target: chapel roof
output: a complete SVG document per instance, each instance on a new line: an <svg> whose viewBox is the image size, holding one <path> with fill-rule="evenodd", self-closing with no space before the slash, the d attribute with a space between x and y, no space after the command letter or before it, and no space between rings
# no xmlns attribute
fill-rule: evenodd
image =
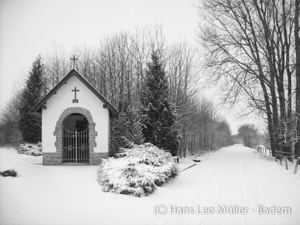
<svg viewBox="0 0 300 225"><path fill-rule="evenodd" d="M39 116L42 112L43 105L47 102L47 100L51 98L51 96L57 92L71 77L75 76L90 90L100 99L109 110L111 116L114 118L118 117L118 111L107 99L90 84L87 80L74 69L72 69L59 83L42 98L30 111L30 113L39 114Z"/></svg>

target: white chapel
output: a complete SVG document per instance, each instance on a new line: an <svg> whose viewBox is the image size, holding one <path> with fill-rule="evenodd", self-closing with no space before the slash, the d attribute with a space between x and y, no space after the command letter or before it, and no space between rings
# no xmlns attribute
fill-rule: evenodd
<svg viewBox="0 0 300 225"><path fill-rule="evenodd" d="M99 164L102 158L108 157L109 145L109 126L110 118L114 118L118 117L118 110L100 93L81 75L74 69L73 69L47 94L31 109L31 113L37 114L42 117L42 139L43 165L80 164Z"/></svg>

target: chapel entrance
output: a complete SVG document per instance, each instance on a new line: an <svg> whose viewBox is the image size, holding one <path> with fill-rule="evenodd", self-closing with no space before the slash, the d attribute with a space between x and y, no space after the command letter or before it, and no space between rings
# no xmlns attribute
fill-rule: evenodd
<svg viewBox="0 0 300 225"><path fill-rule="evenodd" d="M73 113L66 117L63 123L63 163L89 163L89 123L87 119L84 115L77 113Z"/></svg>

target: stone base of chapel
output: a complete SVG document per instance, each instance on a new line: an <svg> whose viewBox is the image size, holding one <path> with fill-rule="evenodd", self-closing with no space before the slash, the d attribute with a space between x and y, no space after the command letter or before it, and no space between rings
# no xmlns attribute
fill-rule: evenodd
<svg viewBox="0 0 300 225"><path fill-rule="evenodd" d="M50 165L64 165L62 158L62 153L57 153L57 152L55 153L43 153L43 165L47 166ZM108 157L108 153L89 153L89 165L97 165L101 163L101 159L103 158L107 158ZM81 163L83 164L81 165L87 165L85 164ZM79 162L78 164L80 164Z"/></svg>

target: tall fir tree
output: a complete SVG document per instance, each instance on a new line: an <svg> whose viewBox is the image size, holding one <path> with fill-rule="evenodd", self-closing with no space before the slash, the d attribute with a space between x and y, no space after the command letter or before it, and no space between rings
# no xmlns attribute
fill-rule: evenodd
<svg viewBox="0 0 300 225"><path fill-rule="evenodd" d="M141 111L141 116L143 127L142 131L146 142L149 142L157 146L162 149L169 150L171 151L172 155L176 155L178 150L179 144L178 133L175 126L176 120L176 109L175 105L168 101L168 92L169 92L167 79L163 68L158 56L157 52L153 52L151 56L152 60L151 62L147 64L148 68L147 67L146 75L141 95L141 102L142 106Z"/></svg>
<svg viewBox="0 0 300 225"><path fill-rule="evenodd" d="M110 143L110 151L109 155L112 156L119 152L119 148L127 148L134 144L140 145L140 144L144 143L144 138L142 132L141 124L139 114L133 110L129 108L128 103L124 101L120 101L118 108L119 112L119 116L117 119L113 119L110 126L111 128Z"/></svg>
<svg viewBox="0 0 300 225"><path fill-rule="evenodd" d="M20 109L19 107L20 115L19 128L22 134L24 141L31 143L36 143L41 140L41 117L36 116L29 113L30 109L35 106L42 96L43 86L43 76L45 68L42 62L42 57L39 55L33 63L31 71L27 80L26 85L22 92L20 100Z"/></svg>

